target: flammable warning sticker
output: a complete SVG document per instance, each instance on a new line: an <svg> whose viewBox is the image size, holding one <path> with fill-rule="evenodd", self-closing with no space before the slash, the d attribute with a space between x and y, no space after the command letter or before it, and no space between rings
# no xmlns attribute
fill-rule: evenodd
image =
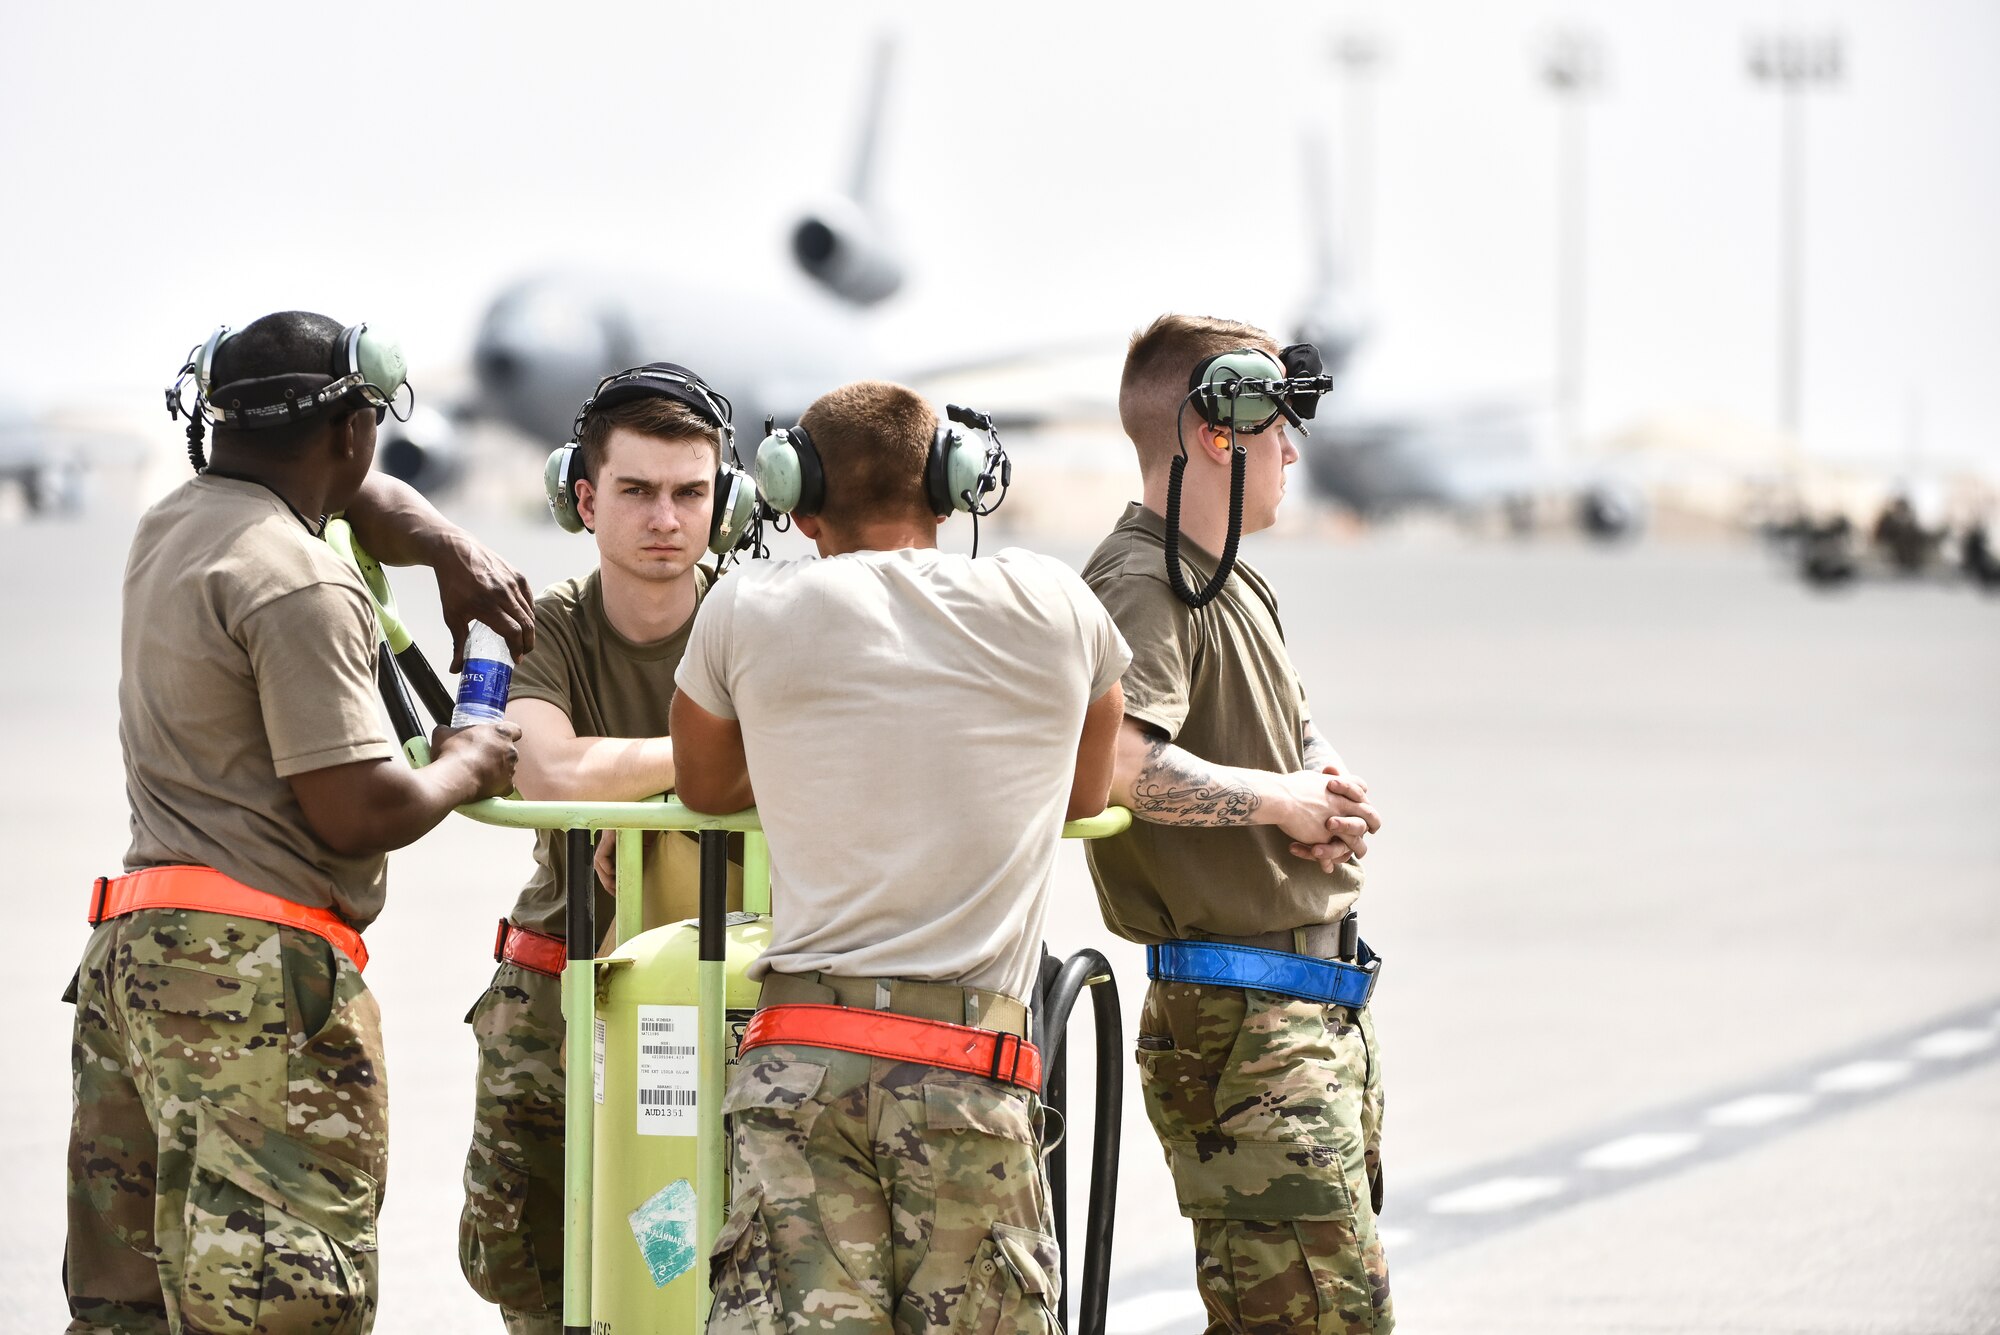
<svg viewBox="0 0 2000 1335"><path fill-rule="evenodd" d="M639 1005L636 1064L637 1132L643 1135L696 1136L696 1106L698 1069L697 1006Z"/></svg>

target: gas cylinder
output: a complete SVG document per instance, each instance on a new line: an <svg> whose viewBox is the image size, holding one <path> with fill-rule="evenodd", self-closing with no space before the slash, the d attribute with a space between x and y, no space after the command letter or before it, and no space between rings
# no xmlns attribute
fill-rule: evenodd
<svg viewBox="0 0 2000 1335"><path fill-rule="evenodd" d="M690 919L639 933L599 961L593 1049L594 1136L591 1316L593 1335L698 1335L705 1313L697 1312L707 1258L698 1253L696 1215L698 1168L697 1078L702 1054L698 1014L698 921ZM728 1022L725 1028L725 1085L760 989L744 973L770 941L770 919L757 913L733 912L727 916L723 992ZM716 1089L705 1115L719 1117L721 1090Z"/></svg>

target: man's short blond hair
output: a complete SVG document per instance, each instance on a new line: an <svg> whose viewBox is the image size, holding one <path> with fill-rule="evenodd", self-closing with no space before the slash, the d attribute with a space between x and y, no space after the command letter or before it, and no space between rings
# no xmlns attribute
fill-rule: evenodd
<svg viewBox="0 0 2000 1335"><path fill-rule="evenodd" d="M1212 317L1164 314L1132 336L1120 383L1119 412L1122 427L1138 451L1142 471L1150 473L1177 453L1179 415L1186 400L1189 378L1196 364L1213 355L1245 347L1259 348L1277 358L1280 350L1276 340L1261 328L1241 322Z"/></svg>
<svg viewBox="0 0 2000 1335"><path fill-rule="evenodd" d="M864 381L840 387L818 398L800 419L820 459L825 477L825 495L818 516L827 523L845 529L868 521L932 516L924 481L930 446L938 424L935 412L915 391L890 382Z"/></svg>

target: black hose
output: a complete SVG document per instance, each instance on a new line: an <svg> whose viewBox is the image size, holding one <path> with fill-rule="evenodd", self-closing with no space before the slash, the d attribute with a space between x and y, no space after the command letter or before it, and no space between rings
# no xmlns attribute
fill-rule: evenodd
<svg viewBox="0 0 2000 1335"><path fill-rule="evenodd" d="M378 690L398 740L405 745L426 735L398 668L397 662L385 642L378 641L376 671Z"/></svg>
<svg viewBox="0 0 2000 1335"><path fill-rule="evenodd" d="M1231 481L1229 519L1225 546L1214 573L1198 594L1190 590L1181 565L1179 520L1182 483L1188 460L1184 451L1171 462L1168 487L1165 542L1167 571L1170 585L1177 596L1190 607L1198 608L1207 604L1219 593L1235 564L1241 535L1247 452L1241 442L1232 436Z"/></svg>
<svg viewBox="0 0 2000 1335"><path fill-rule="evenodd" d="M1066 1034L1069 1017L1084 988L1091 988L1097 1045L1096 1102L1082 1282L1075 1327L1080 1335L1103 1335L1108 1298L1123 1098L1122 1027L1120 1008L1108 961L1097 951L1085 949L1072 956L1058 968L1052 959L1044 958L1042 997L1035 1013L1035 1038L1044 1056L1048 1102L1062 1113L1066 1094ZM1066 1245L1066 1152L1061 1144L1050 1156L1051 1205L1056 1215L1063 1293L1069 1294L1069 1249Z"/></svg>
<svg viewBox="0 0 2000 1335"><path fill-rule="evenodd" d="M394 657L416 696L438 725L448 724L454 709L453 695L443 684L427 659L413 642Z"/></svg>

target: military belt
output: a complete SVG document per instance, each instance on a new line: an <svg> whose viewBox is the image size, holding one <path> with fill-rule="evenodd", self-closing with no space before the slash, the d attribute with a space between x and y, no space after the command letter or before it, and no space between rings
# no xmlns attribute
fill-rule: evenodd
<svg viewBox="0 0 2000 1335"><path fill-rule="evenodd" d="M788 1005L834 1005L864 1010L889 1012L911 1017L1002 1032L1023 1038L1030 1034L1028 1009L1023 1003L1000 992L951 984L904 979L853 977L827 973L791 974L773 971L762 980L759 1005L765 1007Z"/></svg>
<svg viewBox="0 0 2000 1335"><path fill-rule="evenodd" d="M347 956L358 971L365 970L368 954L358 930L330 908L308 906L243 884L213 868L188 864L149 867L118 877L96 877L88 917L91 926L141 910L180 910L215 913L295 928L320 936Z"/></svg>
<svg viewBox="0 0 2000 1335"><path fill-rule="evenodd" d="M773 1045L794 1045L826 1048L896 1061L907 1061L982 1076L1039 1093L1042 1082L1042 1060L1035 1045L1018 1035L894 1013L823 1004L782 1004L761 1007L748 1023L738 1053Z"/></svg>
<svg viewBox="0 0 2000 1335"><path fill-rule="evenodd" d="M1369 1004L1382 960L1363 942L1358 943L1355 962L1314 958L1307 955L1213 941L1182 940L1147 947L1147 968L1149 979L1250 988L1320 1003L1359 1009Z"/></svg>
<svg viewBox="0 0 2000 1335"><path fill-rule="evenodd" d="M506 917L499 920L494 949L494 959L498 962L512 963L532 971L553 977L562 976L567 960L567 949L564 939L515 925Z"/></svg>

